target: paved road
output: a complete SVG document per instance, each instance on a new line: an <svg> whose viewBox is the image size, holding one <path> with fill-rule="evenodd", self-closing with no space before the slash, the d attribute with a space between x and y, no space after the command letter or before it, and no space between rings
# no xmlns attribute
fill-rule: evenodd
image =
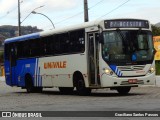
<svg viewBox="0 0 160 120"><path fill-rule="evenodd" d="M22 88L12 87L6 86L4 82L0 82L0 110L3 111L85 111L135 111L139 110L140 111L160 111L160 87L146 87L132 88L129 94L124 96L120 96L116 91L107 91L107 89L97 90L93 90L92 94L89 96L78 96L75 91L72 95L64 95L60 94L58 90L54 88L50 89L44 89L44 93L35 93L29 94L25 92L27 91L20 89ZM130 120L129 118L125 118L125 120ZM110 118L111 120L117 118ZM137 119L135 118L131 118L135 120ZM118 118L122 120L124 119ZM94 117L93 120L95 119Z"/></svg>

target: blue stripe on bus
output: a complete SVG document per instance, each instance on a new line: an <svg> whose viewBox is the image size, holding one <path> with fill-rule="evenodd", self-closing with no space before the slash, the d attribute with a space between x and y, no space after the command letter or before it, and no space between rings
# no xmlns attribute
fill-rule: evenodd
<svg viewBox="0 0 160 120"><path fill-rule="evenodd" d="M42 78L40 74L40 68L38 64L39 63L39 59L37 57L36 61L35 70L35 86L38 87L42 87Z"/></svg>
<svg viewBox="0 0 160 120"><path fill-rule="evenodd" d="M118 68L116 65L110 65L110 68L115 72L118 77L119 75L119 77L123 75L123 74Z"/></svg>
<svg viewBox="0 0 160 120"><path fill-rule="evenodd" d="M38 58L36 59L35 68L35 80L34 84L36 84L33 86L37 86L38 82Z"/></svg>
<svg viewBox="0 0 160 120"><path fill-rule="evenodd" d="M36 65L37 63L36 70L36 86L38 86L38 58L36 62L37 62Z"/></svg>
<svg viewBox="0 0 160 120"><path fill-rule="evenodd" d="M40 87L40 80L41 82L40 75L40 67L38 67L38 87Z"/></svg>
<svg viewBox="0 0 160 120"><path fill-rule="evenodd" d="M17 37L6 39L4 43L9 43L19 41L23 41L27 40L32 39L40 38L40 34L38 33L32 33L34 34L30 34Z"/></svg>

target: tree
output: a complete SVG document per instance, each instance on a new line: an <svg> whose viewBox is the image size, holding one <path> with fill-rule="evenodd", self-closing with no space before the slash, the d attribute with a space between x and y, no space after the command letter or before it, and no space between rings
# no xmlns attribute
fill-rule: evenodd
<svg viewBox="0 0 160 120"><path fill-rule="evenodd" d="M152 25L152 30L153 36L160 36L160 27L156 27L155 25Z"/></svg>

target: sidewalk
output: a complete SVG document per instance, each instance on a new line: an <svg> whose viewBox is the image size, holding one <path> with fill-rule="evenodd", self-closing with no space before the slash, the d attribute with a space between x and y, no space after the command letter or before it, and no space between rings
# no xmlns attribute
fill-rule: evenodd
<svg viewBox="0 0 160 120"><path fill-rule="evenodd" d="M156 86L160 87L160 76L156 76Z"/></svg>
<svg viewBox="0 0 160 120"><path fill-rule="evenodd" d="M5 81L5 77L4 76L0 76L0 81Z"/></svg>

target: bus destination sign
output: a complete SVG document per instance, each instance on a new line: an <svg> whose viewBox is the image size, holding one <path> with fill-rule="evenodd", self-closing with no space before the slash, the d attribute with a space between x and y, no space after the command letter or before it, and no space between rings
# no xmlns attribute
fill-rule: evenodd
<svg viewBox="0 0 160 120"><path fill-rule="evenodd" d="M148 21L144 20L107 20L104 22L105 26L106 29L111 28L149 28L149 24Z"/></svg>

